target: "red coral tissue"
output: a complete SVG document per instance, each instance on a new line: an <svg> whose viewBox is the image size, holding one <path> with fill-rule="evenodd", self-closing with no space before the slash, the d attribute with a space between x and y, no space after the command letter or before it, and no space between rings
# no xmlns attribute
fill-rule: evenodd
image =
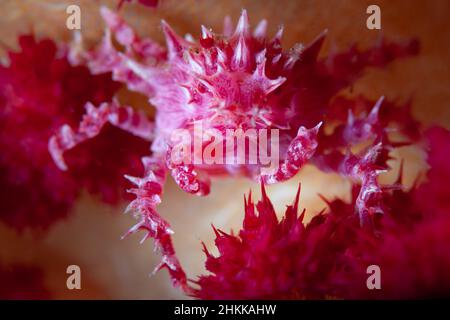
<svg viewBox="0 0 450 320"><path fill-rule="evenodd" d="M46 299L50 299L51 296L49 291L46 287L42 270L36 267L31 267L22 265L4 266L0 265L0 299L5 300Z"/></svg>
<svg viewBox="0 0 450 320"><path fill-rule="evenodd" d="M449 172L450 166L447 160L450 132L442 128L431 128L426 135L429 149L428 160L431 167L426 182L407 191L401 185L401 179L391 186L384 186L381 201L385 214L373 216L373 229L361 228L355 208L355 199L351 204L339 200L327 201L328 208L314 217L307 225L303 223L304 212L298 217L298 195L293 205L288 207L282 220L278 221L271 203L266 194L263 186L262 199L257 205L257 215L250 195L245 204L245 217L242 228L237 236L214 229L219 254L216 258L204 248L207 257L206 267L211 274L200 277L196 282L199 288L194 291L194 296L205 299L286 299L309 298L373 298L384 299L446 297L450 296L450 251L448 245L450 238L450 192L445 179ZM378 265L381 271L381 290L369 290L366 284L367 266ZM355 194L358 194L360 186L355 185Z"/></svg>
<svg viewBox="0 0 450 320"><path fill-rule="evenodd" d="M82 117L86 102L99 103L110 100L119 87L118 83L112 81L110 75L92 75L85 66L71 66L67 57L67 49L47 39L37 41L33 36L21 36L19 40L20 50L16 52L10 52L8 64L0 66L0 157L0 218L7 224L20 230L27 227L45 227L65 216L82 187L86 187L93 193L100 194L103 200L113 203L120 199L118 185L124 186L121 167L125 167L139 173L143 169L138 158L149 149L147 144L115 128L105 128L99 140L75 149L68 156L69 162L75 170L70 173L61 172L55 165L48 152L48 138L63 124L77 124ZM124 146L132 146L132 152L122 153Z"/></svg>
<svg viewBox="0 0 450 320"><path fill-rule="evenodd" d="M159 0L139 0L137 1L143 5L150 7L156 7L158 4ZM120 9L123 6L124 2L130 2L133 0L120 0L118 6Z"/></svg>

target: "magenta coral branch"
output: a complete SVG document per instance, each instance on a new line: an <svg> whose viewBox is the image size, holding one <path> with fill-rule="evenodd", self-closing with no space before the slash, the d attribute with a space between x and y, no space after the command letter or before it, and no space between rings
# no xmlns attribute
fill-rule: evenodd
<svg viewBox="0 0 450 320"><path fill-rule="evenodd" d="M66 47L49 39L36 40L33 35L24 35L17 38L19 46L17 51L8 51L8 64L0 64L0 151L0 220L19 230L31 228L47 228L57 221L66 217L81 191L85 187L90 194L99 195L104 203L115 204L126 194L123 190L127 183L123 178L124 171L138 174L141 167L139 160L141 156L148 153L149 144L119 129L109 126L102 131L98 138L84 144L65 155L71 168L71 172L63 172L57 168L48 151L48 140L64 123L76 128L85 110L84 106L89 101L96 105L110 101L121 85L111 80L111 74L93 75L85 65L71 66ZM125 148L129 148L129 152L120 152Z"/></svg>

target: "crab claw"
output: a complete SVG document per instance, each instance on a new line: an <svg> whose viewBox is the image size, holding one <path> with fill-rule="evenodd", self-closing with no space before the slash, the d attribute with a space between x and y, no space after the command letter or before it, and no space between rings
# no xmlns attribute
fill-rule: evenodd
<svg viewBox="0 0 450 320"><path fill-rule="evenodd" d="M266 174L262 173L260 177L261 182L267 184L272 184L287 180L293 177L308 160L313 156L318 145L317 138L322 122L310 129L307 129L303 126L299 128L297 136L293 139L288 148L285 158L279 166L274 170Z"/></svg>

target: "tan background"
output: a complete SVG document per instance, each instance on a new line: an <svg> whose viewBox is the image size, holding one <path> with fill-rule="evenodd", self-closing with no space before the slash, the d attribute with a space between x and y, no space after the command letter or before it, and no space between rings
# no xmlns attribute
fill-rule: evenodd
<svg viewBox="0 0 450 320"><path fill-rule="evenodd" d="M134 222L132 218L121 214L125 204L118 208L104 207L88 196L82 196L69 219L54 226L48 234L27 233L20 235L0 224L0 260L6 263L22 262L41 266L45 271L46 281L56 298L109 298L130 299L183 298L182 294L171 287L166 270L150 278L149 274L158 261L158 257L153 253L151 240L142 246L138 244L140 234L121 241L120 237ZM261 0L243 1L221 0L163 0L162 5L156 10L137 5L126 5L121 14L144 36L150 36L162 42L159 20L164 17L178 32L198 35L200 23L220 31L224 15L229 14L235 21L242 8L247 8L253 25L261 18L268 18L272 33L281 22L285 25L284 46L290 46L297 42L308 42L324 29L330 29L324 52L332 45L342 48L354 41L365 47L378 39L379 31L368 31L365 26L367 6L375 1L345 0ZM450 24L448 20L450 1L445 0L417 1L406 0L376 1L382 11L382 32L389 39L406 39L414 35L420 39L422 51L419 57L396 62L383 71L371 71L355 86L355 90L373 98L385 95L391 98L398 97L402 100L414 96L414 113L427 124L436 123L450 127L450 71ZM169 180L160 212L170 221L175 232L175 245L184 266L191 278L203 272L204 257L201 251L200 239L212 248L211 223L226 231L239 229L243 214L243 194L251 188L255 191L260 187L244 179L224 179L213 182L212 194L205 199L184 194ZM102 4L113 6L114 1L100 1L90 0L78 1L0 0L0 40L7 47L14 47L17 34L33 31L40 37L69 40L72 35L65 28L65 8L70 4L80 4L82 12L82 33L91 44L101 37L103 25L98 13L98 7ZM292 201L298 182L302 182L302 205L312 212L325 206L317 197L318 192L328 197L347 195L348 183L333 175L324 176L308 165L297 177L284 184L270 187L269 192L279 213L283 212L284 206ZM408 185L423 167L422 154L413 148L402 148L397 156L407 159ZM82 291L68 291L65 286L66 276L65 269L69 264L78 264L82 270ZM123 97L137 107L151 110L143 97L128 94Z"/></svg>

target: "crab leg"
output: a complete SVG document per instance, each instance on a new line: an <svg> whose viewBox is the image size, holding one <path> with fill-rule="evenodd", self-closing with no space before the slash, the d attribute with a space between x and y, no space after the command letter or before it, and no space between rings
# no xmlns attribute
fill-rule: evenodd
<svg viewBox="0 0 450 320"><path fill-rule="evenodd" d="M345 177L361 182L361 188L356 201L356 209L359 215L361 225L370 225L370 217L377 213L383 213L383 209L381 204L382 190L378 182L378 175L382 172L386 170L387 166L386 162L389 158L388 154L392 145L388 140L386 134L385 129L379 125L378 112L383 101L383 96L377 102L370 113L366 118L355 120L350 112L346 124L329 135L322 135L319 139L320 147L312 159L313 163L321 170L328 172L335 172L340 174ZM362 141L369 139L372 135L378 142L358 156L349 151L349 147L356 145ZM346 155L338 149L345 145L348 147Z"/></svg>
<svg viewBox="0 0 450 320"><path fill-rule="evenodd" d="M98 135L104 126L109 123L134 135L149 141L153 139L153 134L154 126L143 113L137 113L130 107L120 107L116 101L109 103L103 103L97 108L90 103L85 104L86 112L77 131L73 131L69 125L63 125L56 134L49 139L48 148L51 155L56 165L62 170L67 170L67 166L63 157L63 153L67 150L71 149L85 141Z"/></svg>
<svg viewBox="0 0 450 320"><path fill-rule="evenodd" d="M156 267L154 272L167 267L175 285L180 286L185 292L189 292L186 276L176 256L171 237L172 231L169 224L157 212L156 207L161 201L161 195L166 175L165 160L158 158L145 157L141 159L144 166L145 174L142 178L127 176L125 177L137 187L127 191L136 195L136 199L129 204L126 211L134 211L139 222L128 231L125 236L143 229L147 232L142 242L150 237L155 239L155 247L162 253L162 262ZM123 108L114 102L109 104L105 103L96 109L91 103L86 105L86 112L78 129L75 133L68 125L63 126L58 133L49 139L49 150L55 162L61 170L68 170L63 158L63 153L88 139L92 138L98 135L104 125L109 123L146 140L153 140L153 125L143 114L135 113L131 107Z"/></svg>
<svg viewBox="0 0 450 320"><path fill-rule="evenodd" d="M171 236L173 233L168 222L163 219L157 211L156 207L161 201L162 190L165 182L166 174L165 161L161 159L150 157L145 157L141 159L145 169L144 177L140 178L136 177L126 176L127 179L133 183L137 187L127 191L136 195L136 199L131 202L125 212L133 211L139 222L128 231L123 237L143 229L146 233L141 243L150 237L155 239L155 248L161 252L162 256L162 262L155 268L154 273L163 268L167 267L174 285L182 288L186 293L190 293L190 288L187 284L186 275L176 255Z"/></svg>
<svg viewBox="0 0 450 320"><path fill-rule="evenodd" d="M387 148L382 143L378 143L361 155L357 155L350 153L344 155L338 152L319 155L313 159L316 166L320 169L326 172L335 172L345 177L361 182L361 188L356 201L356 209L359 215L361 225L366 226L371 224L370 218L375 214L384 212L382 205L382 189L378 182L378 175L386 170L384 167L378 163L380 157Z"/></svg>
<svg viewBox="0 0 450 320"><path fill-rule="evenodd" d="M166 162L167 167L170 171L171 175L178 186L185 192L202 196L208 195L210 191L210 182L208 177L201 177L195 168L193 164L186 164L182 162L176 164L173 160L172 153L172 148L167 151Z"/></svg>

